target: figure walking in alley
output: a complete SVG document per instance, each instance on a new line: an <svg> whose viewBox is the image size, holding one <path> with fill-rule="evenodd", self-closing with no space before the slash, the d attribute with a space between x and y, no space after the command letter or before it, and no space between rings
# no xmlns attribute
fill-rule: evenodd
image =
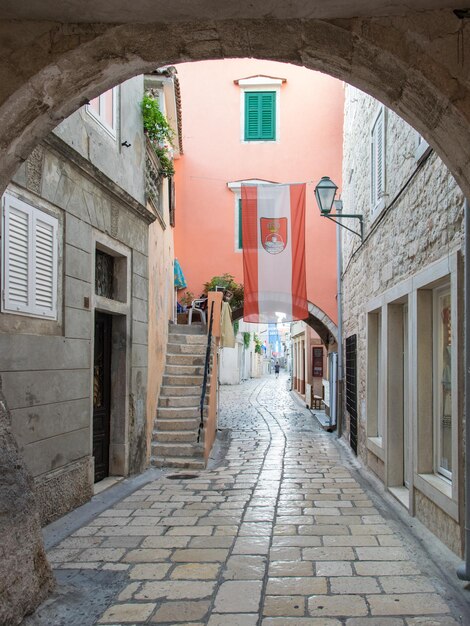
<svg viewBox="0 0 470 626"><path fill-rule="evenodd" d="M279 376L280 368L279 361L276 361L274 368L275 374L275 378L278 378Z"/></svg>

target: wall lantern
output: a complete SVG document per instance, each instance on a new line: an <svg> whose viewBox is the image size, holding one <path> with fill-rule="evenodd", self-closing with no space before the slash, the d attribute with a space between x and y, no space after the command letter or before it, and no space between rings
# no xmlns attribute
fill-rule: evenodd
<svg viewBox="0 0 470 626"><path fill-rule="evenodd" d="M332 209L334 200L338 187L328 176L323 176L315 188L315 195L321 214L325 216L329 215Z"/></svg>
<svg viewBox="0 0 470 626"><path fill-rule="evenodd" d="M338 187L328 176L323 176L315 188L315 196L320 210L321 216L329 219L347 230L360 237L363 242L363 216L356 214L342 214L342 200L335 200L335 197ZM358 219L360 223L360 231L358 232L337 221L337 219L344 219L342 218ZM332 214L331 213L334 203L336 212Z"/></svg>

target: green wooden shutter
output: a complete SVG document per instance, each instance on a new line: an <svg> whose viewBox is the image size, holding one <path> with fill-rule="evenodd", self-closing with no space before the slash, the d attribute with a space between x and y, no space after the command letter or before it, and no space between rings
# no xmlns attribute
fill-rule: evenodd
<svg viewBox="0 0 470 626"><path fill-rule="evenodd" d="M243 247L242 232L242 201L240 198L238 201L238 248L241 250Z"/></svg>
<svg viewBox="0 0 470 626"><path fill-rule="evenodd" d="M275 140L276 108L275 109L276 99L276 92L245 92L245 141L262 140Z"/></svg>

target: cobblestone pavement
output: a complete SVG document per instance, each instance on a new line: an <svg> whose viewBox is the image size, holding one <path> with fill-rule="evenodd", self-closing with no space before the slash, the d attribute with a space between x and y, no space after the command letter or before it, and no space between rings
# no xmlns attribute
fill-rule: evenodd
<svg viewBox="0 0 470 626"><path fill-rule="evenodd" d="M223 463L191 480L162 478L146 485L101 514L48 552L56 568L122 571L125 576L119 593L98 619L98 624L184 624L188 626L390 626L450 626L463 623L445 601L445 588L434 588L435 580L422 574L398 535L390 527L343 462L334 438L320 429L309 411L302 408L287 391L286 378L254 380L221 390L221 428L232 428L231 442Z"/></svg>

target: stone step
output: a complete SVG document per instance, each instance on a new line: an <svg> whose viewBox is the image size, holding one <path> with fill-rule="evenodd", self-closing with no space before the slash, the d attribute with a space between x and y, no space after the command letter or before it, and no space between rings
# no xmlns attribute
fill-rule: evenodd
<svg viewBox="0 0 470 626"><path fill-rule="evenodd" d="M152 454L155 458L168 457L176 457L178 458L183 457L187 459L203 458L204 451L203 444L191 443L166 443L152 442Z"/></svg>
<svg viewBox="0 0 470 626"><path fill-rule="evenodd" d="M186 430L158 431L154 436L152 441L155 443L186 443L197 444L197 429L193 430Z"/></svg>
<svg viewBox="0 0 470 626"><path fill-rule="evenodd" d="M193 388L198 387L200 391L203 381L203 375L188 376L168 375L166 372L162 380L162 384L164 387L171 386L178 387L182 386L191 387L192 389L191 393L195 394Z"/></svg>
<svg viewBox="0 0 470 626"><path fill-rule="evenodd" d="M192 345L207 345L207 339L206 335L199 334L197 335L186 334L178 333L173 334L169 335L169 341L172 343Z"/></svg>
<svg viewBox="0 0 470 626"><path fill-rule="evenodd" d="M164 432L173 431L191 430L192 431L197 432L199 425L200 420L199 415L197 419L193 418L179 418L159 419L156 423L156 427L153 432L153 438L155 438L160 431Z"/></svg>
<svg viewBox="0 0 470 626"><path fill-rule="evenodd" d="M167 346L168 353L175 354L203 355L204 359L206 352L206 344L194 344L178 343L174 343L170 341Z"/></svg>
<svg viewBox="0 0 470 626"><path fill-rule="evenodd" d="M200 417L200 409L198 405L193 407L159 407L157 410L157 427L160 419L171 419L192 418L196 418ZM204 410L204 416L207 412L207 406Z"/></svg>
<svg viewBox="0 0 470 626"><path fill-rule="evenodd" d="M188 354L174 354L168 351L166 361L167 365L183 365L204 366L205 360L205 354L198 355Z"/></svg>
<svg viewBox="0 0 470 626"><path fill-rule="evenodd" d="M201 394L200 393L196 395L188 395L178 396L180 395L164 396L160 395L159 400L158 407L161 408L194 407L198 407L200 403L200 398ZM206 402L207 400L207 393L206 395Z"/></svg>
<svg viewBox="0 0 470 626"><path fill-rule="evenodd" d="M207 335L207 326L200 323L192 323L191 325L185 324L169 324L169 335L179 334L198 335L202 334Z"/></svg>
<svg viewBox="0 0 470 626"><path fill-rule="evenodd" d="M197 385L170 385L166 384L161 387L160 396L163 397L173 397L192 396L196 396L200 397L202 390L202 380L201 383ZM207 391L208 391L210 387L209 379L208 378Z"/></svg>
<svg viewBox="0 0 470 626"><path fill-rule="evenodd" d="M152 457L151 461L152 467L164 468L168 467L173 468L190 469L197 470L201 470L205 468L205 464L204 459L199 459L176 457Z"/></svg>
<svg viewBox="0 0 470 626"><path fill-rule="evenodd" d="M170 376L179 376L183 377L203 376L204 372L204 365L194 366L196 365L168 365L167 363L165 370L165 375Z"/></svg>

